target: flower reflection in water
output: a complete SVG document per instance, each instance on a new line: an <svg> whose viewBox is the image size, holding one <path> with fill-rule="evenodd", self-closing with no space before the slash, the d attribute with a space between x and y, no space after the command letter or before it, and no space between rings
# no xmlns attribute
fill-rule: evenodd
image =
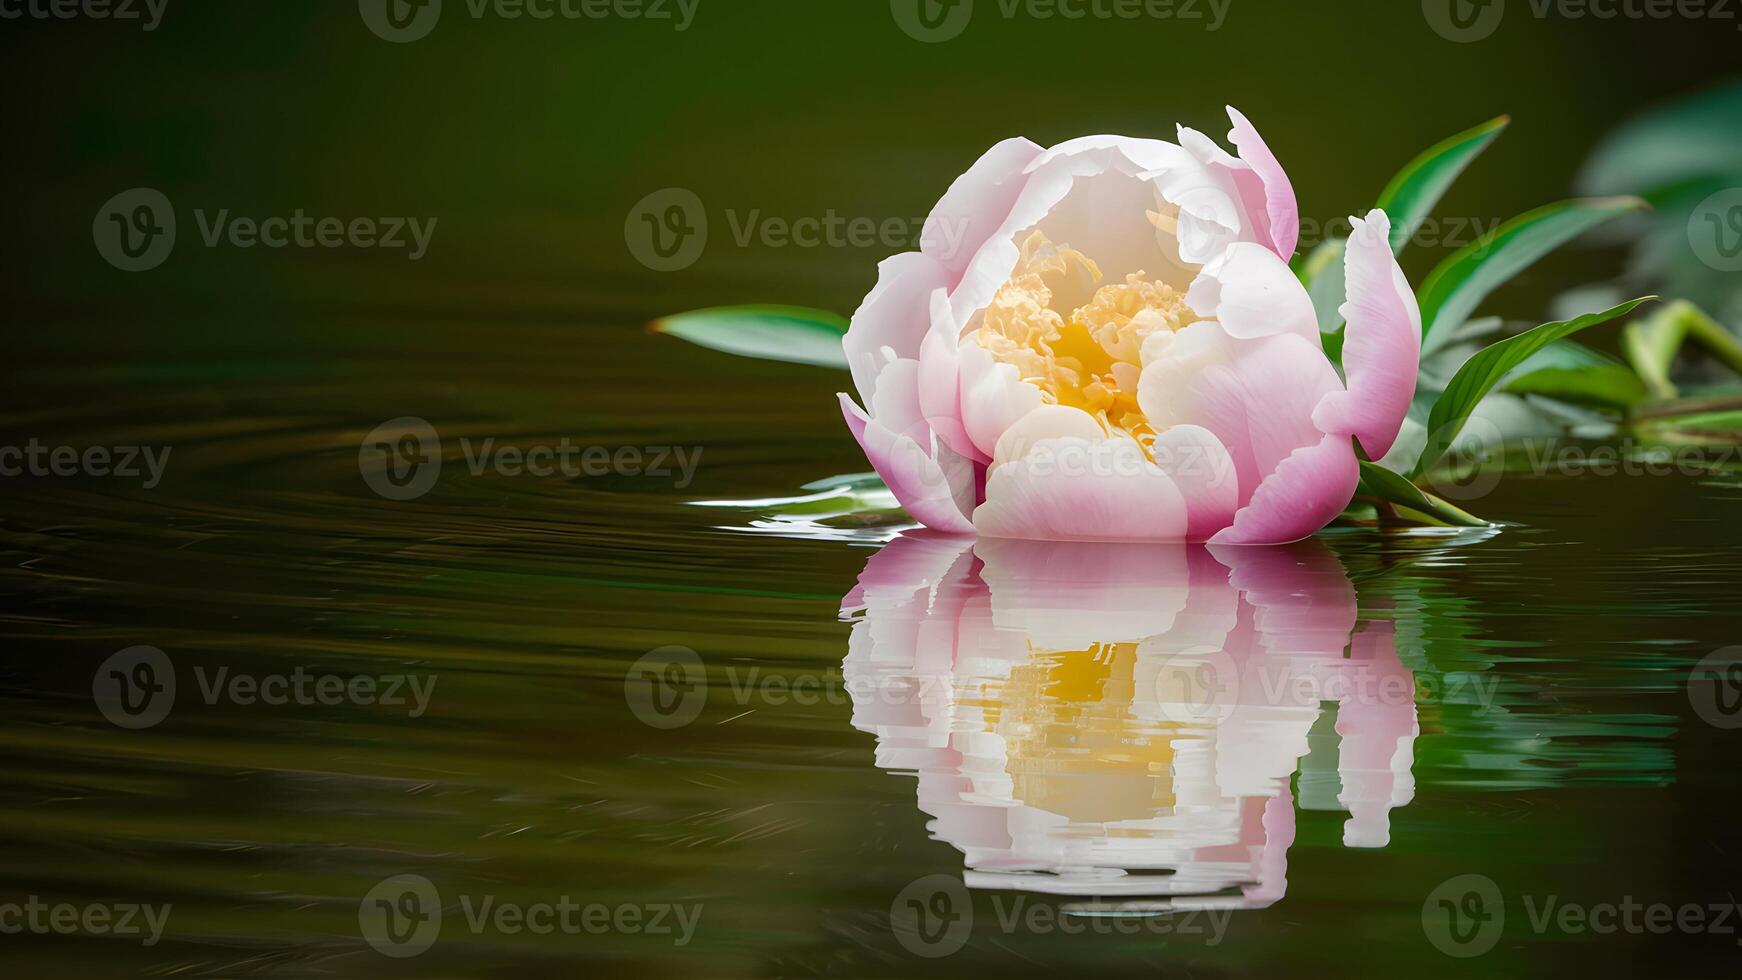
<svg viewBox="0 0 1742 980"><path fill-rule="evenodd" d="M856 727L877 736L876 763L884 769L918 773L918 807L932 817L932 834L964 852L968 886L1112 899L1123 909L1258 908L1282 898L1295 823L1290 781L1310 747L1321 713L1334 712L1339 806L1351 813L1343 833L1347 847L1380 847L1389 840L1389 811L1410 801L1416 717L1413 676L1399 663L1390 622L1369 622L1357 633L1356 593L1337 558L1315 542L1272 548L1075 544L948 538L921 532L900 536L871 558L842 608L854 623L844 669Z"/></svg>

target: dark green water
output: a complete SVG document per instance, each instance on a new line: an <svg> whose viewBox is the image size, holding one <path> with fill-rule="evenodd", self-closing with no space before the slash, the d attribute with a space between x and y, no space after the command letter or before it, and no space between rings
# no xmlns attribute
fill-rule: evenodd
<svg viewBox="0 0 1742 980"><path fill-rule="evenodd" d="M643 332L647 319L696 306L773 300L852 310L882 257L913 242L804 249L734 232L745 220L918 217L987 145L1017 133L1048 143L1097 131L1168 137L1176 120L1221 136L1225 102L1250 115L1292 173L1310 228L1367 207L1391 173L1426 145L1505 111L1516 122L1439 210L1485 226L1568 194L1581 160L1624 117L1704 84L1734 60L1731 24L1530 16L1515 2L1492 39L1460 45L1433 36L1417 3L1235 3L1217 32L1164 23L1000 17L989 0L959 40L928 46L901 35L882 0L704 0L693 26L472 17L454 0L429 38L394 45L369 34L352 2L172 0L161 27L27 18L0 23L7 133L0 447L146 447L170 453L160 476L0 478L0 972L9 977L1136 975L1143 977L1733 975L1740 921L1717 913L1742 879L1735 672L1694 667L1742 640L1742 490L1734 476L1510 475L1469 507L1510 527L1453 538L1342 530L1301 548L1233 555L1177 550L954 548L864 517L815 522L835 504L704 507L696 503L791 497L808 481L864 469L832 398L845 380L817 370L732 360ZM260 218L297 212L439 220L426 257L369 248L267 250L204 244L194 212ZM466 453L503 447L685 448L694 474L472 475ZM174 256L150 272L122 273L93 248L93 214L134 186L160 189L182 221ZM625 218L648 193L692 189L714 224L706 254L678 273L652 272L626 248ZM440 475L411 500L382 496L365 436L410 415L439 434ZM1494 312L1542 322L1553 296L1621 269L1619 249L1558 254L1494 296ZM127 905L166 915L156 937L114 933ZM1414 282L1462 242L1442 240L1404 255ZM576 929L534 929L561 905Z"/></svg>
<svg viewBox="0 0 1742 980"><path fill-rule="evenodd" d="M13 975L544 975L567 971L707 976L1106 972L1196 977L1304 969L1530 975L1578 965L1712 976L1736 957L1735 936L1684 930L1599 935L1531 924L1542 903L1728 904L1738 868L1730 803L1739 784L1727 686L1688 682L1695 663L1736 641L1739 489L1700 477L1507 477L1482 505L1517 528L1456 538L1341 531L1295 549L1224 552L965 546L849 528L834 540L747 531L759 513L690 503L780 493L854 463L816 377L802 367L730 365L760 396L710 403L718 357L625 327L588 351L561 352L562 325L520 324L481 380L477 358L427 339L415 385L383 385L343 357L267 363L186 355L178 370L69 358L33 378L42 401L5 419L51 445L173 445L161 484L119 478L12 479L3 523L5 623L4 893L53 903L170 905L161 941L26 932L3 939ZM459 442L493 436L503 445L701 446L694 484L658 478L471 475ZM413 404L442 435L444 465L432 488L413 500L384 500L360 475L359 444L370 427ZM1432 942L1422 908L1443 881L1472 873L1494 881L1505 909L1504 932L1474 961L1449 958ZM369 945L358 907L380 882L403 874L428 879L443 927L427 953L391 959ZM545 935L466 917L483 902L542 904L693 911L693 934L635 928ZM92 697L117 651L143 644L162 650L177 689L166 717L136 731L109 722ZM428 701L269 704L204 688L233 674L418 680ZM1201 681L1294 663L1334 702L1337 670L1391 673L1407 694L1336 712L1266 681L1219 701ZM71 372L104 378L102 399L65 406L48 394ZM657 390L660 403L634 419L621 406ZM1351 843L1339 794L1365 815ZM609 382L575 386L582 364Z"/></svg>

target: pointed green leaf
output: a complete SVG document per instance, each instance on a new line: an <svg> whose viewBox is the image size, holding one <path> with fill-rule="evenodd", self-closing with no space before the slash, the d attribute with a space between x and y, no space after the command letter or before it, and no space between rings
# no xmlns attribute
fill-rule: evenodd
<svg viewBox="0 0 1742 980"><path fill-rule="evenodd" d="M1581 404L1630 409L1645 400L1647 393L1645 385L1634 371L1612 357L1571 341L1560 341L1546 347L1525 361L1503 381L1502 390L1515 394L1531 394Z"/></svg>
<svg viewBox="0 0 1742 980"><path fill-rule="evenodd" d="M826 311L791 306L757 305L702 309L667 317L650 324L651 331L672 335L707 348L746 357L843 369L848 367L841 341L849 323L844 318Z"/></svg>
<svg viewBox="0 0 1742 980"><path fill-rule="evenodd" d="M1411 510L1450 526L1473 527L1486 527L1490 524L1419 488L1409 479L1377 463L1363 460L1360 464L1360 483L1357 491L1358 495L1376 498Z"/></svg>
<svg viewBox="0 0 1742 980"><path fill-rule="evenodd" d="M1377 206L1386 212L1391 221L1391 242L1394 252L1400 252L1463 170L1489 145L1510 122L1510 117L1503 115L1445 140L1427 149L1398 172L1380 195Z"/></svg>
<svg viewBox="0 0 1742 980"><path fill-rule="evenodd" d="M1503 115L1436 144L1417 156L1395 175L1379 196L1376 206L1385 211L1391 222L1390 242L1395 253L1401 251L1462 171L1493 141L1511 120ZM1308 286L1321 331L1329 334L1343 325L1339 310L1345 296L1344 239L1321 242L1301 265L1300 276Z"/></svg>
<svg viewBox="0 0 1742 980"><path fill-rule="evenodd" d="M1428 275L1419 293L1424 333L1423 350L1432 350L1445 342L1445 338L1474 312L1484 298L1557 247L1615 216L1647 206L1640 198L1572 199L1544 206L1514 218L1451 255Z"/></svg>
<svg viewBox="0 0 1742 980"><path fill-rule="evenodd" d="M1627 314L1639 305L1657 297L1641 297L1599 313L1588 314L1571 320L1545 324L1487 347L1470 358L1455 374L1431 409L1427 426L1428 440L1411 474L1418 475L1440 459L1462 430L1471 412L1499 382L1532 355L1554 342L1593 326Z"/></svg>

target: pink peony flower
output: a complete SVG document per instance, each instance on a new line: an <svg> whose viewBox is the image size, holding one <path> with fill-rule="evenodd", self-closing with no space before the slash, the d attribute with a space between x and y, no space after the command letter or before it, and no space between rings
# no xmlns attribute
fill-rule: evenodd
<svg viewBox="0 0 1742 980"><path fill-rule="evenodd" d="M952 185L926 221L921 250L887 258L843 341L860 404L840 395L847 423L877 471L912 517L938 531L1045 540L1185 540L1232 544L1281 543L1311 535L1345 508L1359 480L1354 439L1375 460L1390 448L1414 393L1420 345L1420 310L1389 248L1390 221L1381 210L1356 219L1346 253L1344 377L1325 355L1309 295L1287 265L1298 238L1297 202L1287 176L1250 123L1230 107L1235 157L1203 134L1181 127L1178 142L1095 135L1046 149L1019 137L994 146Z"/></svg>

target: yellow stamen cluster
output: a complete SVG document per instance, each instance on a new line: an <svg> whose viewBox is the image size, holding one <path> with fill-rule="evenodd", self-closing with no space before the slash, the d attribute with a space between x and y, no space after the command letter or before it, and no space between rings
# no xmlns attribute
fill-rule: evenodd
<svg viewBox="0 0 1742 980"><path fill-rule="evenodd" d="M1196 319L1179 292L1139 271L1121 282L1104 285L1098 265L1067 245L1055 245L1037 230L1024 241L1014 274L995 294L972 338L998 361L1015 365L1023 379L1039 387L1045 402L1079 408L1096 418L1108 433L1124 432L1146 446L1155 433L1135 400L1143 339L1160 330L1176 331Z"/></svg>

